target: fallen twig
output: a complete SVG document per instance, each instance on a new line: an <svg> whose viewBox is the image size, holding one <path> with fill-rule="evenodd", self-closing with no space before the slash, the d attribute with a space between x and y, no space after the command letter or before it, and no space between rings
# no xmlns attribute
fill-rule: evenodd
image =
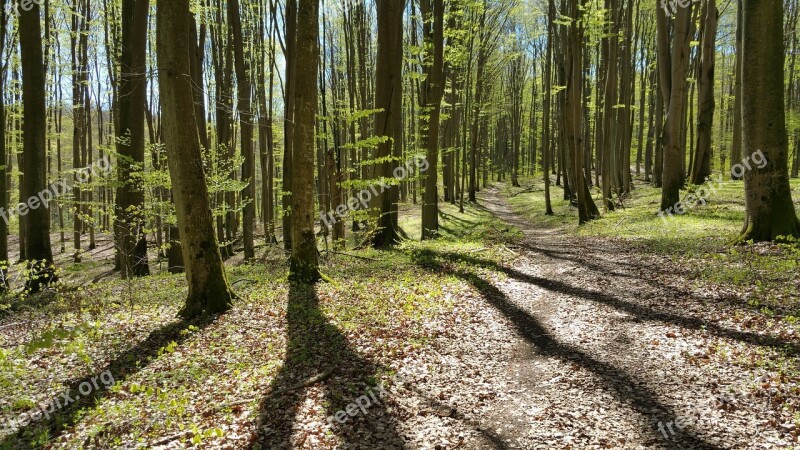
<svg viewBox="0 0 800 450"><path fill-rule="evenodd" d="M271 394L290 392L299 389L304 388L325 380L326 379L331 376L335 369L336 368L330 368L328 370L306 380L306 381L284 388L276 389L271 392Z"/></svg>
<svg viewBox="0 0 800 450"><path fill-rule="evenodd" d="M155 446L164 445L185 436L191 432L190 430L184 430L184 431L168 436L153 442L149 445L152 447Z"/></svg>

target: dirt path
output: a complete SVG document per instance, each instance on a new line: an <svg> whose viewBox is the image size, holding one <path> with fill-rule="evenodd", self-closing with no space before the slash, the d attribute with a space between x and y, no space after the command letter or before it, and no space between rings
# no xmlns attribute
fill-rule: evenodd
<svg viewBox="0 0 800 450"><path fill-rule="evenodd" d="M443 367L434 385L450 378L460 386L450 389L449 415L471 430L466 448L671 448L787 448L790 428L782 428L766 407L770 399L753 397L751 386L764 381L768 374L746 371L709 356L720 349L758 348L769 352L774 340L727 325L724 306L692 295L686 290L680 273L662 274L656 258L640 255L616 241L566 237L553 230L540 229L513 213L496 188L484 191L481 204L526 235L521 247L510 249L520 255L511 268L494 267L476 255L456 256L461 262L490 269L480 273L442 266L472 285L479 295L469 333L457 349L445 342L441 347ZM483 401L460 400L458 393L484 389Z"/></svg>

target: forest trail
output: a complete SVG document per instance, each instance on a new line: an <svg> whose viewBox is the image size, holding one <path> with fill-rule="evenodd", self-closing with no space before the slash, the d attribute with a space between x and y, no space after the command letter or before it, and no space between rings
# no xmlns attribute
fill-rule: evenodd
<svg viewBox="0 0 800 450"><path fill-rule="evenodd" d="M757 382L768 381L769 376L717 361L711 354L722 349L735 352L744 347L767 349L775 343L722 322L727 306L692 295L679 271L665 268L660 261L617 241L569 236L535 226L513 212L497 187L483 191L479 203L525 235L521 245L508 251L519 254L512 267L500 267L471 255L449 256L474 267L491 270L492 274L453 269L453 273L470 283L484 302L481 323L466 340L479 340L496 351L470 355L481 379L491 384L491 399L471 417L481 435L467 442L467 448L547 449L552 448L775 448L785 445L778 430L766 425L771 420L767 398L755 398L750 387Z"/></svg>

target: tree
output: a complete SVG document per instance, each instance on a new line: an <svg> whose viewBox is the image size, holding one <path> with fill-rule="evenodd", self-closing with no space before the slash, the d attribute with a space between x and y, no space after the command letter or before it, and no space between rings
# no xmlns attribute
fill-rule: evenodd
<svg viewBox="0 0 800 450"><path fill-rule="evenodd" d="M542 155L542 164L544 181L545 215L553 215L550 192L550 143L551 139L550 134L551 130L550 123L552 88L551 84L552 70L553 48L555 13L555 7L554 0L548 0L547 29L547 39L543 81L543 110Z"/></svg>
<svg viewBox="0 0 800 450"><path fill-rule="evenodd" d="M22 224L26 236L24 249L29 272L26 288L31 292L38 292L56 279L50 237L50 216L47 201L42 194L48 191L46 165L46 112L45 85L46 81L39 4L34 4L31 10L19 15L19 32L22 74L23 124L23 155L22 170L24 174L20 192L20 204L26 204L28 211Z"/></svg>
<svg viewBox="0 0 800 450"><path fill-rule="evenodd" d="M377 0L378 29L378 43L375 78L375 109L380 110L375 116L375 134L383 139L376 150L375 178L391 179L395 162L393 148L402 144L395 139L401 125L402 103L402 63L403 53L402 42L404 0ZM391 189L382 190L373 200L378 209L377 231L372 244L377 247L393 245L398 239L397 211L392 198L394 185Z"/></svg>
<svg viewBox="0 0 800 450"><path fill-rule="evenodd" d="M160 101L163 113L163 133L172 185L189 294L179 315L186 318L223 312L229 309L235 296L228 283L219 249L214 233L213 220L195 120L189 58L190 44L195 39L191 36L189 0L157 0L157 52Z"/></svg>
<svg viewBox="0 0 800 450"><path fill-rule="evenodd" d="M7 67L3 65L0 77L0 207L4 211L8 211L8 204L6 192L8 188L7 178L8 168L6 164L7 158L5 123L5 97L4 90ZM8 237L9 225L6 220L0 220L0 293L6 292L8 285L7 274L8 256ZM4 50L6 35L6 25L0 26L0 55L4 54ZM6 0L0 0L0 24L6 24Z"/></svg>
<svg viewBox="0 0 800 450"><path fill-rule="evenodd" d="M745 171L746 218L740 241L772 241L782 236L800 238L800 225L793 205L788 175L788 139L785 122L784 97L784 67L785 59L783 35L774 31L782 29L784 4L780 1L768 2L753 0L743 0L742 68L742 110L744 145L747 152L763 152L765 164L753 164L750 170Z"/></svg>
<svg viewBox="0 0 800 450"><path fill-rule="evenodd" d="M242 192L243 212L243 233L244 255L245 259L251 259L255 258L254 243L255 207L255 158L253 146L253 118L251 102L251 78L245 57L241 18L238 0L229 0L227 12L232 35L238 96L237 105L240 117L241 151L244 161L242 172L242 181L247 183Z"/></svg>
<svg viewBox="0 0 800 450"><path fill-rule="evenodd" d="M711 137L715 107L714 94L715 52L718 12L716 6L716 0L707 0L703 5L703 19L701 31L701 37L702 53L698 68L698 86L699 106L697 126L697 139L691 178L693 184L703 184L705 180L711 173Z"/></svg>
<svg viewBox="0 0 800 450"><path fill-rule="evenodd" d="M426 149L426 156L429 166L425 176L425 189L423 197L422 216L422 240L434 238L438 232L438 170L439 148L439 130L441 111L441 103L444 90L443 62L444 46L444 0L421 0L421 7L424 20L423 31L423 36L427 53L423 71L426 75L420 97L423 114L422 130Z"/></svg>
<svg viewBox="0 0 800 450"><path fill-rule="evenodd" d="M291 204L291 241L290 276L293 280L301 282L316 282L320 277L318 266L318 253L314 228L314 174L315 136L318 93L316 84L319 61L319 0L300 0L297 14L296 67L294 74L294 127L292 149L292 162L293 166Z"/></svg>
<svg viewBox="0 0 800 450"><path fill-rule="evenodd" d="M144 210L144 189L142 176L144 167L145 132L144 128L146 95L146 59L149 0L122 0L122 41L119 83L117 99L117 143L119 178L122 182L117 190L115 231L118 241L121 274L123 278L149 275Z"/></svg>
<svg viewBox="0 0 800 450"><path fill-rule="evenodd" d="M564 114L564 121L567 141L569 148L580 224L599 218L599 212L592 198L584 174L584 152L582 127L583 69L583 56L585 20L582 16L584 8L584 0L569 0L569 14L571 22L569 28L565 54L567 82L566 89L566 102Z"/></svg>
<svg viewBox="0 0 800 450"><path fill-rule="evenodd" d="M283 189L282 202L283 213L282 218L284 248L288 251L292 251L292 226L291 211L288 207L292 200L293 147L295 99L295 75L297 58L296 54L297 26L297 0L287 0L285 18L285 37L286 43L284 49L285 69L284 106L284 154L282 172Z"/></svg>
<svg viewBox="0 0 800 450"><path fill-rule="evenodd" d="M667 29L666 12L659 7L657 11L658 19L659 63L662 83L662 93L667 114L664 130L664 138L661 211L667 211L679 202L680 189L684 184L683 160L685 155L681 130L684 123L684 115L687 89L687 73L689 61L689 49L691 38L689 31L693 4L686 7L679 7L676 14L671 46Z"/></svg>

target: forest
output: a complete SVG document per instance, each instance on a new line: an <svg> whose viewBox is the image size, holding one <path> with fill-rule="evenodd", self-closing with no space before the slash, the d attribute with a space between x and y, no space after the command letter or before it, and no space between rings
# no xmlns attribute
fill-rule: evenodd
<svg viewBox="0 0 800 450"><path fill-rule="evenodd" d="M0 449L796 449L800 443L800 0L0 0Z"/></svg>

